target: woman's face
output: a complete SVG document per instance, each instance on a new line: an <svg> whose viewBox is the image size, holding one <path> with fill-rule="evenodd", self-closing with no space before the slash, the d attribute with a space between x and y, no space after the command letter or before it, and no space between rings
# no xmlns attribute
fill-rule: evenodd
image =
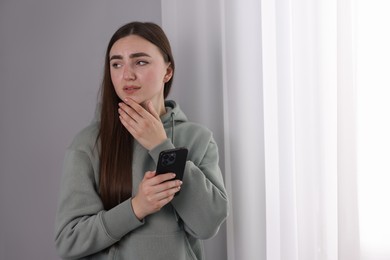
<svg viewBox="0 0 390 260"><path fill-rule="evenodd" d="M169 63L165 62L161 53L158 47L141 37L136 35L131 35L120 39L114 43L109 54L111 79L117 94L123 102L125 98L129 98L140 104L144 105L145 101L152 101L157 110L164 109L164 97L163 95L164 83L170 80L173 72Z"/></svg>

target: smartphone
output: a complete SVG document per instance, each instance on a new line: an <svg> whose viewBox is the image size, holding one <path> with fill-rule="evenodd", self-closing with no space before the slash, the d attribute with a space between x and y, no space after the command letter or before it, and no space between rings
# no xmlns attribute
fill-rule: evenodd
<svg viewBox="0 0 390 260"><path fill-rule="evenodd" d="M159 155L156 172L157 174L170 173L175 173L176 175L175 179L182 180L183 178L184 170L187 159L188 149L183 147L179 147L181 148L176 148L162 151Z"/></svg>

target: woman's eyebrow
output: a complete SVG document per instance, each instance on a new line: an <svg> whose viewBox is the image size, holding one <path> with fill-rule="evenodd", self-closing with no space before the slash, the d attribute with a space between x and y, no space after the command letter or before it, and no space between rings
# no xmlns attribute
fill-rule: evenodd
<svg viewBox="0 0 390 260"><path fill-rule="evenodd" d="M143 52L137 52L139 53L134 53L129 55L130 58L147 57L152 57L148 54ZM121 55L114 55L110 57L110 61L116 59L122 60L123 58L123 56Z"/></svg>
<svg viewBox="0 0 390 260"><path fill-rule="evenodd" d="M148 54L143 52L137 52L139 53L134 53L129 56L131 58L146 57L144 56L148 57L152 57Z"/></svg>
<svg viewBox="0 0 390 260"><path fill-rule="evenodd" d="M120 55L114 55L110 57L110 61L116 59L120 59L120 60L124 58Z"/></svg>

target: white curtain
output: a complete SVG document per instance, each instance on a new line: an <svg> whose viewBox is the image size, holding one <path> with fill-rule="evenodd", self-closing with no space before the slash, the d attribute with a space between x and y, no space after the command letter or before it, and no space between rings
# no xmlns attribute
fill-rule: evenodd
<svg viewBox="0 0 390 260"><path fill-rule="evenodd" d="M390 194L390 166L389 162L390 156L389 150L390 144L390 122L389 118L390 104L390 79L389 75L390 47L390 34L388 33L390 2L379 0L358 0L357 23L357 67L356 71L357 77L357 111L358 115L357 122L358 159L359 213L359 221L361 244L361 260L390 260L390 206L389 202Z"/></svg>
<svg viewBox="0 0 390 260"><path fill-rule="evenodd" d="M254 259L283 260L361 260L360 251L356 135L356 77L355 66L356 48L355 21L356 7L353 0L230 0L208 1L162 0L162 23L172 42L178 63L175 97L185 101L185 106L190 109L193 117L215 130L222 148L222 162L231 202L231 213L227 221L226 238L226 256L211 257L207 259L249 260Z"/></svg>

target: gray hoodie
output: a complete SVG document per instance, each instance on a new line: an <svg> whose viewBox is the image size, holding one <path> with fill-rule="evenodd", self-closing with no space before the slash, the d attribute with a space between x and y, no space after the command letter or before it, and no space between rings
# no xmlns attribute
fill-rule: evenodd
<svg viewBox="0 0 390 260"><path fill-rule="evenodd" d="M58 254L65 259L104 259L151 260L159 259L170 260L204 259L203 245L201 240L210 238L215 235L228 214L228 199L218 162L218 149L210 131L204 127L189 121L174 101L166 101L167 113L161 117L165 129L169 138L149 152L135 141L134 148L133 169L133 194L137 193L138 186L146 171L155 170L159 153L164 150L176 147L187 147L189 151L180 194L159 211L139 221L134 213L130 202L131 198L125 201L108 211L104 210L98 191L99 183L99 146L95 145L99 127L99 121L94 122L77 134L66 152L64 162L59 201L55 225L55 240Z"/></svg>

